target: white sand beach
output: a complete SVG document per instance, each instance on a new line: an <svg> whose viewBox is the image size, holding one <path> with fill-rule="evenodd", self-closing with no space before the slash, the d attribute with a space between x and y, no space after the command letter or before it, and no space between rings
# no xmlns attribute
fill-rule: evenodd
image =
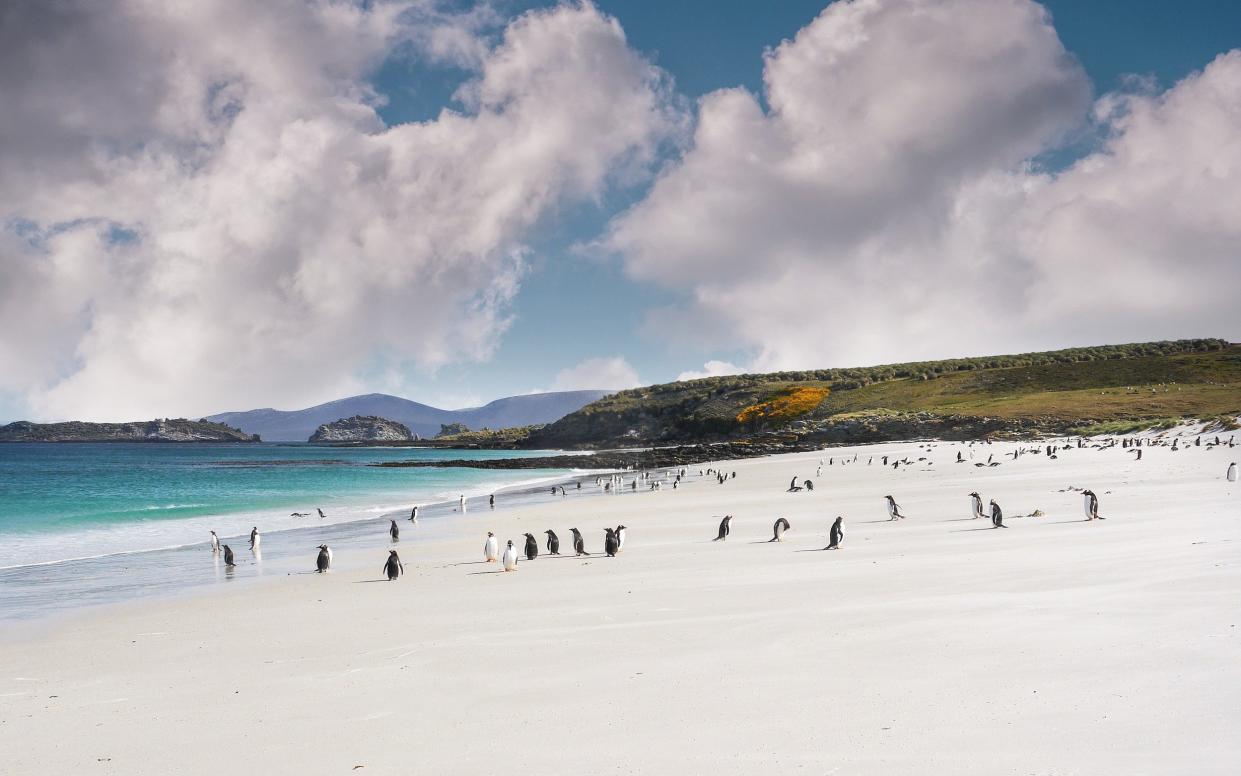
<svg viewBox="0 0 1241 776"><path fill-rule="evenodd" d="M607 496L588 488L547 506L490 512L481 503L432 542L406 523L399 548L408 574L395 582L378 581L388 547L385 523L378 523L371 552L337 552L332 573L295 575L165 600L90 610L56 622L15 625L0 642L0 770L6 774L423 773L752 774L756 773L1235 774L1241 769L1241 487L1224 479L1241 448L1144 448L1143 461L1119 447L1009 458L1015 446L901 443L728 462L737 477L722 485L696 472L679 488ZM516 541L555 528L565 556L523 561L513 574L481 561L485 531ZM968 492L1003 505L1006 530L970 518ZM604 525L627 525L625 549L617 559L602 556ZM1094 489L1105 521L1085 522L1081 494L1068 487ZM829 524L839 514L846 520L843 549L824 553ZM592 557L573 558L569 528L581 528ZM895 496L909 519L887 522L885 494ZM728 541L711 542L725 513L736 515ZM779 515L793 526L780 544L767 542ZM816 481L813 492L785 493L793 476ZM878 465L881 454L915 461L896 470ZM836 460L815 477L818 458ZM976 468L990 454L1001 466ZM958 449L975 459L954 464Z"/></svg>

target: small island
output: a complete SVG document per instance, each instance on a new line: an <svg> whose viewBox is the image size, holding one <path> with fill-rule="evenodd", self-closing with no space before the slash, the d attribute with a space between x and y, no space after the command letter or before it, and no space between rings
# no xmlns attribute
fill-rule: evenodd
<svg viewBox="0 0 1241 776"><path fill-rule="evenodd" d="M314 443L400 442L415 441L417 438L405 424L376 416L355 416L320 425L308 441Z"/></svg>
<svg viewBox="0 0 1241 776"><path fill-rule="evenodd" d="M119 423L98 423L75 421L43 424L21 421L0 426L0 442L260 442L260 436L245 433L228 425L202 420L194 421L181 418Z"/></svg>

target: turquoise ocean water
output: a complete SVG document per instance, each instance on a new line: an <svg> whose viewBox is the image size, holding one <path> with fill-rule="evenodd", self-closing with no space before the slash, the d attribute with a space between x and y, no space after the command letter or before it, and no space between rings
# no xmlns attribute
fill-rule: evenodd
<svg viewBox="0 0 1241 776"><path fill-rule="evenodd" d="M564 481L571 473L568 469L496 470L465 468L376 468L368 464L397 460L436 460L544 455L548 452L473 451L408 448L337 448L280 444L144 444L0 443L0 619L62 607L66 596L89 603L120 600L147 590L167 565L182 563L181 553L201 553L213 529L237 551L254 525L264 534L263 558L269 571L286 555L299 558L320 541L348 542L353 537L375 533L377 523L408 515L411 505L421 503L420 519L451 518L459 494L482 499L474 503L485 508L485 496L493 492L512 493L500 499L529 498L543 491L534 485L547 480ZM209 582L219 575L212 573L190 581ZM249 573L239 564L238 576Z"/></svg>

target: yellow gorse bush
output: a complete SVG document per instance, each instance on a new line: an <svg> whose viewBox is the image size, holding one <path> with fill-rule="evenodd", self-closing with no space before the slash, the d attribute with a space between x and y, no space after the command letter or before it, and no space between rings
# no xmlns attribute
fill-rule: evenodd
<svg viewBox="0 0 1241 776"><path fill-rule="evenodd" d="M802 387L787 390L768 401L746 407L735 417L738 423L767 420L787 420L803 415L817 408L830 392L826 387Z"/></svg>

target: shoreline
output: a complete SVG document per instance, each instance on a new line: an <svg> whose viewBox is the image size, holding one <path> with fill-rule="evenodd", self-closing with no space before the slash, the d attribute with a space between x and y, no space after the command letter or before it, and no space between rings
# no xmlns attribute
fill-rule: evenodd
<svg viewBox="0 0 1241 776"><path fill-rule="evenodd" d="M1241 485L1224 481L1224 466L1238 454L1228 447L1150 447L1140 462L1119 445L1008 457L1029 444L910 442L721 462L737 479L692 476L679 489L550 499L422 523L401 536L405 576L389 584L378 573L389 544L372 531L339 550L331 574L315 575L310 546L274 579L172 599L134 601L57 620L20 623L0 644L0 704L13 772L204 773L219 770L219 756L189 756L206 741L227 742L220 756L258 771L490 773L515 751L526 768L604 773L722 772L823 771L825 758L845 772L993 774L997 768L1025 773L1233 772L1241 762L1241 744L1231 734L1241 718L1241 636L1235 626ZM567 551L569 527L582 528L591 557L541 555L509 575L481 561L482 538L489 529L505 540L556 528ZM972 488L1004 504L1007 531L970 519L966 494ZM628 525L625 550L615 559L602 556L602 525ZM1105 522L1084 522L1080 487L1098 491ZM837 513L846 516L843 550L823 553L828 525ZM892 492L910 518L889 522L881 500ZM727 542L712 542L721 514L737 515ZM793 525L781 543L768 542L777 515ZM814 491L786 493L790 476L816 481ZM880 467L883 454L910 465Z"/></svg>
<svg viewBox="0 0 1241 776"><path fill-rule="evenodd" d="M104 607L140 603L151 594L143 584L162 584L158 598L175 601L179 596L206 593L223 581L232 582L297 573L296 554L290 547L313 546L324 541L347 547L370 541L395 518L404 530L410 530L408 507L389 508L377 514L324 523L313 523L263 532L263 542L257 562L252 560L246 535L221 535L221 544L232 544L239 561L238 569L226 579L220 566L221 558L209 554L207 539L195 542L0 567L0 622L10 626L47 619L72 619L75 615ZM542 503L554 503L558 498L547 493L548 485L585 481L597 475L568 470L487 490L475 488L465 494L475 510L494 511L478 501L490 494L503 497L494 512ZM419 531L435 535L435 524L460 516L455 499L445 499L419 503ZM210 557L212 574L176 575L171 585L159 570L171 564L197 563L204 554ZM45 613L36 605L24 602L30 595L57 596L56 587L64 587L87 599L87 603L57 602ZM116 574L133 581L115 590L74 587L78 583L85 584L102 574ZM249 563L262 568L253 574L241 570Z"/></svg>

